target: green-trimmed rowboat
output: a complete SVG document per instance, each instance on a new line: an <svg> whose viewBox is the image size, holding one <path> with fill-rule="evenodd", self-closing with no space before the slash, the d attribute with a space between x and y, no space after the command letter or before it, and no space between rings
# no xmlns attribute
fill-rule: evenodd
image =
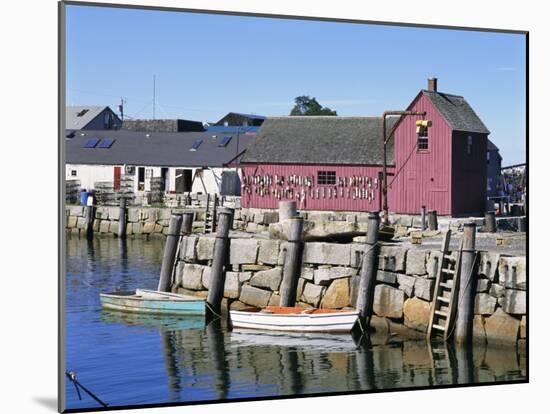
<svg viewBox="0 0 550 414"><path fill-rule="evenodd" d="M138 289L134 292L123 292L101 293L100 300L103 308L124 312L163 315L176 315L180 316L195 315L205 315L205 300L193 296L142 289Z"/></svg>

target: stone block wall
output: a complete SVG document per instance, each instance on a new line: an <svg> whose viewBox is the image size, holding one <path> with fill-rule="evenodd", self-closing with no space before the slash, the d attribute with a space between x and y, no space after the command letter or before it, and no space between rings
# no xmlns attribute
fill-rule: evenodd
<svg viewBox="0 0 550 414"><path fill-rule="evenodd" d="M368 219L368 212L322 211L313 211L307 210L299 213L309 224L310 228L304 230L312 237L317 237L329 234L339 234L362 233L366 232L366 226ZM281 229L269 225L279 222L278 211L273 209L242 208L240 213L242 224L241 230L253 233L268 231L277 238ZM406 235L409 230L422 228L420 215L414 215L394 214L390 213L389 218L391 224L396 226L398 234ZM457 218L446 216L438 217L438 223L440 230L449 228L454 231L462 231L465 223L474 222L478 229L484 230L484 217ZM516 231L517 217L498 217L497 222L498 229L505 231Z"/></svg>
<svg viewBox="0 0 550 414"><path fill-rule="evenodd" d="M415 331L426 332L435 282L441 256L440 252L389 244L381 246L378 267L374 306L376 324L380 327L380 321L385 320L384 324L399 325ZM526 307L526 280L525 257L506 257L495 253L481 252L476 283L474 334L476 341L495 343L525 341ZM298 285L297 306L306 307L335 308L353 307L356 301L359 278L359 268L364 245L357 243L345 243L306 242L304 247L302 268ZM237 309L249 306L279 305L279 294L287 242L278 240L249 237L231 239L224 295L231 309ZM215 241L215 236L194 235L183 238L172 291L205 297L210 283L210 269Z"/></svg>
<svg viewBox="0 0 550 414"><path fill-rule="evenodd" d="M201 201L197 201L196 204L182 208L146 207L133 207L131 206L127 208L127 223L126 232L128 237L136 237L165 236L168 232L169 221L172 213L182 213L185 211L194 211L193 232L202 232L204 228L205 210L201 205ZM118 206L96 206L94 219L93 228L95 234L112 236L118 232L118 225L120 210ZM78 205L67 205L65 209L66 215L66 219L65 228L69 234L77 236L85 236L85 207ZM236 210L234 225L235 228L242 228L242 221L237 219L239 210Z"/></svg>

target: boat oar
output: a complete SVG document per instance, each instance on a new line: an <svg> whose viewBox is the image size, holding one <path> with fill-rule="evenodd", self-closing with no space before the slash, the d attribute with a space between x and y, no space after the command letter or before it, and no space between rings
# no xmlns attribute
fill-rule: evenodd
<svg viewBox="0 0 550 414"><path fill-rule="evenodd" d="M70 372L66 372L66 375L69 379L74 385L78 395L80 401L82 398L79 388L80 388L88 394L93 399L104 407L108 407L108 404L105 403L96 396L76 379L76 375L75 372L71 371Z"/></svg>

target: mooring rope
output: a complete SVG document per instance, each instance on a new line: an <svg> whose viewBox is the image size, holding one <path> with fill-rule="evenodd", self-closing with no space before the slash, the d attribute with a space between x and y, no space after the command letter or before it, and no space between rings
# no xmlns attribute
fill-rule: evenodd
<svg viewBox="0 0 550 414"><path fill-rule="evenodd" d="M108 407L108 404L104 402L79 382L76 378L76 373L73 371L67 371L66 374L67 378L74 384L79 400L82 400L82 398L79 387L80 388L88 394L93 399L104 407Z"/></svg>
<svg viewBox="0 0 550 414"><path fill-rule="evenodd" d="M217 313L217 312L213 310L213 309L207 301L205 299L205 304L207 309L217 318L221 318L222 315Z"/></svg>
<svg viewBox="0 0 550 414"><path fill-rule="evenodd" d="M353 275L351 276L357 276L358 272L359 273L362 266L365 255L371 250L378 245L381 245L379 241L377 241L377 242L371 245L369 249L365 250L361 256L361 257Z"/></svg>

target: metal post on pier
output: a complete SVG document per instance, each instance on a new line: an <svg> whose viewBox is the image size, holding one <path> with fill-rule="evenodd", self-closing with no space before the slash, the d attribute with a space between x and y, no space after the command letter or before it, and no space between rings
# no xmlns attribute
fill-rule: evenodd
<svg viewBox="0 0 550 414"><path fill-rule="evenodd" d="M373 311L374 293L376 282L377 267L379 247L378 244L378 238L380 219L379 212L371 212L368 216L367 238L362 261L356 308L359 312L359 323L362 330L364 331L369 327L371 318Z"/></svg>
<svg viewBox="0 0 550 414"><path fill-rule="evenodd" d="M120 238L126 238L127 214L126 208L127 204L127 200L125 197L121 197L120 200L119 209L120 207L119 215L118 236Z"/></svg>
<svg viewBox="0 0 550 414"><path fill-rule="evenodd" d="M303 243L302 241L303 217L296 216L291 218L290 227L290 232L288 240L288 246L284 263L283 273L283 277L280 290L280 306L291 307L295 306L298 282L302 261Z"/></svg>
<svg viewBox="0 0 550 414"><path fill-rule="evenodd" d="M159 280L158 291L166 292L170 292L170 287L173 267L176 259L177 249L179 242L182 223L182 214L173 214L171 216L168 229L168 234L166 239Z"/></svg>
<svg viewBox="0 0 550 414"><path fill-rule="evenodd" d="M455 339L458 344L468 344L471 342L473 329L474 303L477 281L474 270L476 256L475 245L476 224L473 222L464 223L464 232L462 250L462 260L460 272L458 302L455 332Z"/></svg>
<svg viewBox="0 0 550 414"><path fill-rule="evenodd" d="M421 208L421 227L422 231L425 231L426 229L426 207L424 204Z"/></svg>
<svg viewBox="0 0 550 414"><path fill-rule="evenodd" d="M214 254L211 267L210 278L210 285L206 301L208 306L208 310L216 316L221 315L221 304L223 296L225 281L225 267L228 261L229 243L229 232L233 218L234 210L229 208L224 208L220 211L219 220L214 248Z"/></svg>
<svg viewBox="0 0 550 414"><path fill-rule="evenodd" d="M491 233L495 233L497 230L496 220L494 211L487 211L489 212L485 212L484 225L485 232Z"/></svg>
<svg viewBox="0 0 550 414"><path fill-rule="evenodd" d="M438 230L437 213L437 211L435 210L431 210L429 211L428 212L428 227L430 231L434 231Z"/></svg>

